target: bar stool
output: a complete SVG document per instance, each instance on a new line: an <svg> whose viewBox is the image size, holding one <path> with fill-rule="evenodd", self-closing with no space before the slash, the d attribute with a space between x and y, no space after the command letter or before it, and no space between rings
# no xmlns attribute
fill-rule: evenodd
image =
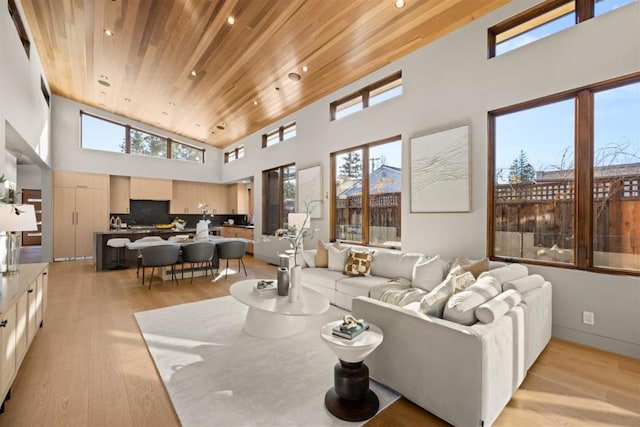
<svg viewBox="0 0 640 427"><path fill-rule="evenodd" d="M109 269L113 270L126 269L126 266L121 265L121 254L120 252L122 248L126 247L127 244L130 243L130 239L126 238L112 238L107 241L107 246L114 248L116 248L117 253L117 257L116 266Z"/></svg>

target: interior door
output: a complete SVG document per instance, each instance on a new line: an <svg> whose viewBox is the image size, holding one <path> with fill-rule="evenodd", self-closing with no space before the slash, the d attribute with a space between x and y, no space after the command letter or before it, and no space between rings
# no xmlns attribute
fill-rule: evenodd
<svg viewBox="0 0 640 427"><path fill-rule="evenodd" d="M69 187L54 187L53 210L53 227L54 235L53 242L54 246L53 248L54 258L71 258L75 256L75 197L76 189Z"/></svg>
<svg viewBox="0 0 640 427"><path fill-rule="evenodd" d="M41 226L41 213L42 211L41 190L29 189L22 189L22 203L34 205L35 214L38 227L37 231L28 231L22 232L22 246L26 246L41 245L41 237L42 233Z"/></svg>
<svg viewBox="0 0 640 427"><path fill-rule="evenodd" d="M94 256L93 235L95 231L105 231L109 229L108 220L108 203L107 190L103 189L87 188L76 188L76 214L75 257L90 257Z"/></svg>

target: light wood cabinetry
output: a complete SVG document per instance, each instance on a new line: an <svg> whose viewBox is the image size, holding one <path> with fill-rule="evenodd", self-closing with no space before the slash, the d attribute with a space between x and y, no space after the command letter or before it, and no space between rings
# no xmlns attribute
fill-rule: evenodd
<svg viewBox="0 0 640 427"><path fill-rule="evenodd" d="M231 214L249 214L248 206L247 185L240 183L235 184L228 185L228 207Z"/></svg>
<svg viewBox="0 0 640 427"><path fill-rule="evenodd" d="M43 263L36 264L22 264L18 274L2 277L2 286L3 292L0 297L0 400L4 409L4 400L8 393L29 347L38 330L42 326L46 308L47 286L47 264Z"/></svg>
<svg viewBox="0 0 640 427"><path fill-rule="evenodd" d="M110 176L110 202L109 213L126 214L130 213L130 177L122 176Z"/></svg>
<svg viewBox="0 0 640 427"><path fill-rule="evenodd" d="M91 257L93 253L93 232L108 230L108 199L109 175L100 175L93 177L88 174L77 174L76 185L73 185L72 174L67 172L54 172L53 206L54 244L54 259L67 259ZM96 185L96 187L89 187L89 185Z"/></svg>
<svg viewBox="0 0 640 427"><path fill-rule="evenodd" d="M130 198L136 200L172 200L173 194L173 181L171 180L150 178L132 177L130 179Z"/></svg>
<svg viewBox="0 0 640 427"><path fill-rule="evenodd" d="M181 214L202 214L201 210L197 208L198 203L204 203L208 205L210 214L218 214L227 213L227 190L226 185L211 184L182 181L174 181L173 190L173 197L170 204L170 213L178 215Z"/></svg>
<svg viewBox="0 0 640 427"><path fill-rule="evenodd" d="M222 237L238 238L242 238L253 241L254 239L254 229L251 229L242 227L224 226L221 233ZM247 253L253 254L253 243L249 242L247 246Z"/></svg>

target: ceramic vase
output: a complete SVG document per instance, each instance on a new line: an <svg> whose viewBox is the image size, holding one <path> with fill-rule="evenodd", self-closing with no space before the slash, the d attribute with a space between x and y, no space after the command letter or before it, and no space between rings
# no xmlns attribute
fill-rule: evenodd
<svg viewBox="0 0 640 427"><path fill-rule="evenodd" d="M289 295L289 302L296 302L300 300L302 290L301 277L301 266L292 266L290 269L290 275L289 280L290 284Z"/></svg>
<svg viewBox="0 0 640 427"><path fill-rule="evenodd" d="M279 267L277 274L277 292L279 296L287 296L289 293L289 272L287 267Z"/></svg>

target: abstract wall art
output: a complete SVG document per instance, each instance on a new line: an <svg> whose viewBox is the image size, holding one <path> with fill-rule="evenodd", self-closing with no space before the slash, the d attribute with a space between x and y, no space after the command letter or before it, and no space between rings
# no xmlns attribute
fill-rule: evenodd
<svg viewBox="0 0 640 427"><path fill-rule="evenodd" d="M428 212L470 212L470 182L469 137L470 125L459 127L425 135L411 139L410 165L411 213Z"/></svg>

